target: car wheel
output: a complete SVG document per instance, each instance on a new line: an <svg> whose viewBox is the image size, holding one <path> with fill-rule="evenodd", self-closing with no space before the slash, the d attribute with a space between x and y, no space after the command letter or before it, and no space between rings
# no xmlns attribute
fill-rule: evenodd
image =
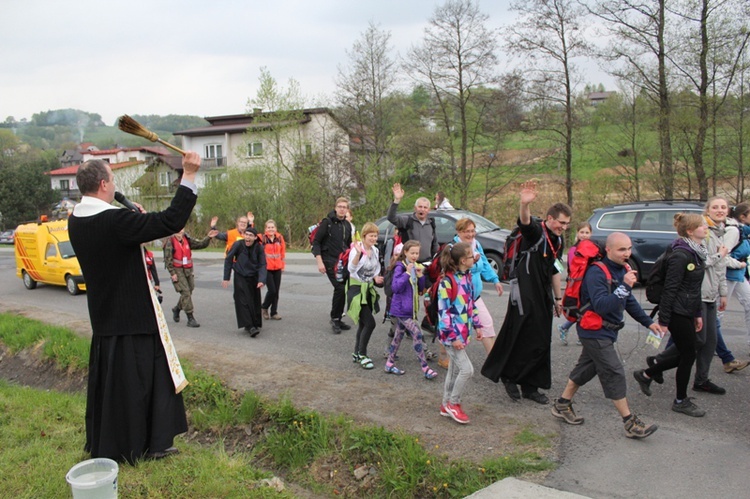
<svg viewBox="0 0 750 499"><path fill-rule="evenodd" d="M66 279L66 285L67 289L71 295L77 295L81 292L80 291L77 284L73 278L71 277L73 276L67 276Z"/></svg>
<svg viewBox="0 0 750 499"><path fill-rule="evenodd" d="M485 254L492 269L496 272L498 276L502 276L503 267L503 263L501 255L493 252L486 252Z"/></svg>
<svg viewBox="0 0 750 499"><path fill-rule="evenodd" d="M24 269L22 272L22 276L23 282L26 288L30 290L36 289L37 283Z"/></svg>

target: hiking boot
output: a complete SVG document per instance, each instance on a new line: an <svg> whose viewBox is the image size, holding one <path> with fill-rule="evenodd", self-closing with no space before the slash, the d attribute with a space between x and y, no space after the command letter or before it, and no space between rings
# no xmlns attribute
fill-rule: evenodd
<svg viewBox="0 0 750 499"><path fill-rule="evenodd" d="M195 319L193 315L194 314L187 314L188 319L187 326L189 327L196 328L200 327L200 325Z"/></svg>
<svg viewBox="0 0 750 499"><path fill-rule="evenodd" d="M737 371L739 371L747 367L750 362L737 360L736 359L729 362L723 364L724 371L728 374Z"/></svg>
<svg viewBox="0 0 750 499"><path fill-rule="evenodd" d="M171 310L173 314L173 320L178 323L180 320L180 310L179 306L175 306L175 307L171 309Z"/></svg>
<svg viewBox="0 0 750 499"><path fill-rule="evenodd" d="M261 308L261 312L262 318L266 320L270 320L270 316L267 308Z"/></svg>
<svg viewBox="0 0 750 499"><path fill-rule="evenodd" d="M584 422L584 418L576 415L572 407L572 401L561 403L559 401L555 401L551 409L552 416L563 420L567 423L573 425L579 425Z"/></svg>
<svg viewBox="0 0 750 499"><path fill-rule="evenodd" d="M461 424L465 424L469 423L469 419L462 409L460 404L453 404L449 403L445 405L445 409L453 420Z"/></svg>
<svg viewBox="0 0 750 499"><path fill-rule="evenodd" d="M701 409L692 402L690 396L679 403L676 401L673 402L672 409L673 411L685 414L694 417L702 417L706 414L705 410Z"/></svg>
<svg viewBox="0 0 750 499"><path fill-rule="evenodd" d="M628 438L644 438L654 433L658 428L656 424L647 425L634 414L632 414L628 420L624 423L625 433Z"/></svg>
<svg viewBox="0 0 750 499"><path fill-rule="evenodd" d="M333 319L331 319L330 323L332 328L333 334L341 334L342 329L341 326L341 322L337 320Z"/></svg>
<svg viewBox="0 0 750 499"><path fill-rule="evenodd" d="M560 340L562 345L567 346L568 342L567 338L568 330L563 328L561 324L557 326L558 332L559 330Z"/></svg>
<svg viewBox="0 0 750 499"><path fill-rule="evenodd" d="M651 377L653 381L659 384L663 384L664 382L663 372L654 373ZM656 357L652 356L647 356L646 361L648 366L653 369L657 364Z"/></svg>
<svg viewBox="0 0 750 499"><path fill-rule="evenodd" d="M705 392L720 395L727 393L725 389L716 385L709 380L708 380L701 384L695 383L693 385L693 391Z"/></svg>
<svg viewBox="0 0 750 499"><path fill-rule="evenodd" d="M647 396L651 396L652 394L650 387L652 380L645 375L644 370L638 370L633 372L634 377L638 383L642 392Z"/></svg>

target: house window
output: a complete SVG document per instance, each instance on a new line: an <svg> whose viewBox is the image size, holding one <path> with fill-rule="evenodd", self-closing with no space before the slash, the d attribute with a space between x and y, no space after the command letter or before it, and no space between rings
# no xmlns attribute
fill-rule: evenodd
<svg viewBox="0 0 750 499"><path fill-rule="evenodd" d="M207 186L211 186L217 184L221 180L223 175L220 173L214 173L210 174L206 173L204 179L205 177L205 185Z"/></svg>
<svg viewBox="0 0 750 499"><path fill-rule="evenodd" d="M262 144L261 142L255 142L251 143L248 143L248 157L258 157L263 155L263 151Z"/></svg>
<svg viewBox="0 0 750 499"><path fill-rule="evenodd" d="M160 172L159 175L159 185L163 187L168 187L170 184L170 172Z"/></svg>
<svg viewBox="0 0 750 499"><path fill-rule="evenodd" d="M222 144L207 144L205 147L205 158L208 159L223 158L222 149Z"/></svg>
<svg viewBox="0 0 750 499"><path fill-rule="evenodd" d="M60 180L60 190L69 190L69 180L67 179L63 180Z"/></svg>

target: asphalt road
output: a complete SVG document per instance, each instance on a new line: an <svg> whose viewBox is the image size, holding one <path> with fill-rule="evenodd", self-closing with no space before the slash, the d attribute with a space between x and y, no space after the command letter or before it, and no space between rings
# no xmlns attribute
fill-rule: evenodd
<svg viewBox="0 0 750 499"><path fill-rule="evenodd" d="M693 418L670 411L674 384L668 375L665 385L653 385L654 396L644 397L630 376L632 370L644 367L646 355L653 355L653 348L645 344L646 330L630 321L621 333L618 348L628 371L628 397L631 407L646 420L659 424L659 430L648 439L637 441L625 438L620 420L611 403L604 398L597 378L581 389L575 401L577 412L586 418L585 424L577 426L560 425L560 466L546 478L543 485L592 497L707 497L750 497L750 443L750 369L727 376L716 357L711 378L729 392L723 396L693 393L697 404L709 412L704 418ZM342 378L353 376L351 362L341 362L351 354L352 335L332 336L327 321L330 299L330 284L318 273L311 255L291 255L282 281L281 322L268 321L259 337L254 341L236 327L231 290L221 288L222 261L215 254L196 252L195 315L202 327L195 330L185 327L184 322L170 327L178 348L181 338L204 342L207 347L216 342L234 350L260 353L291 362L302 359L330 366L341 365ZM29 292L16 276L12 248L0 248L0 301L7 307L35 306L88 319L85 295L73 297L63 288L43 286ZM477 401L500 409L509 402L499 388L478 374L484 355L479 345L468 350L477 371L465 395L465 401ZM560 345L553 334L553 386L549 397L558 396L580 351L573 339L568 347ZM725 339L738 358L748 359L748 349L744 335L744 319L734 298L722 322ZM373 336L369 352L378 365L387 340L385 326L379 324ZM484 296L499 328L506 306L506 297L496 297L488 288ZM166 310L176 303L177 293L167 284L164 293ZM403 382L416 388L424 386L424 380L417 376L404 376ZM402 368L414 370L418 366L412 355L402 355ZM529 411L549 411L548 407L529 405ZM168 276L158 261L162 282Z"/></svg>

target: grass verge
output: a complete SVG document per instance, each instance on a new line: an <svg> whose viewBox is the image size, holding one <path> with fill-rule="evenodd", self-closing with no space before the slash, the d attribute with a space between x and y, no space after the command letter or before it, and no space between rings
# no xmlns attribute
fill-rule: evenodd
<svg viewBox="0 0 750 499"><path fill-rule="evenodd" d="M425 449L415 436L357 423L344 416L329 416L298 408L287 397L277 401L266 400L253 392L239 393L226 387L219 379L186 364L186 373L192 384L184 392L191 430L178 444L182 452L178 457L160 462L142 462L135 466L120 466L119 487L122 497L280 497L292 497L291 492L280 492L261 485L275 474L281 474L288 481L325 496L360 497L365 494L375 497L463 497L502 478L547 470L554 465L535 450L549 445L550 436L536 435L526 427L516 438L520 452L487 460L479 464L462 460L452 460L435 449ZM16 497L68 497L70 492L63 477L74 463L89 458L83 451L85 398L83 394L67 394L13 386L0 380L0 489ZM0 340L10 353L33 348L67 367L85 368L89 342L66 330L10 314L0 314Z"/></svg>

